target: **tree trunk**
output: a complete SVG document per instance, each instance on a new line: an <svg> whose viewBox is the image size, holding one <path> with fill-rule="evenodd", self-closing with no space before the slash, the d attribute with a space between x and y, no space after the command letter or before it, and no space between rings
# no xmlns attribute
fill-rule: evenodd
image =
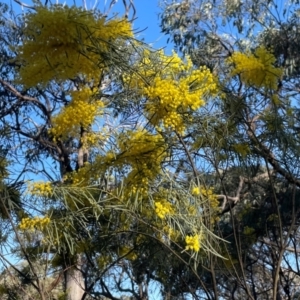
<svg viewBox="0 0 300 300"><path fill-rule="evenodd" d="M65 285L67 296L67 300L81 300L84 293L85 288L83 275L81 271L81 256L77 254L77 262L76 266L69 267L66 271L65 274Z"/></svg>

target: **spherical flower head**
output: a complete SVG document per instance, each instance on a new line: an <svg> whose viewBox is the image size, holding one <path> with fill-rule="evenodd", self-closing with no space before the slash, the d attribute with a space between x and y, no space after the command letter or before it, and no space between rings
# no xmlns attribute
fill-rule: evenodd
<svg viewBox="0 0 300 300"><path fill-rule="evenodd" d="M192 195L196 196L200 195L200 188L198 187L194 187L192 190Z"/></svg>
<svg viewBox="0 0 300 300"><path fill-rule="evenodd" d="M155 211L158 217L162 219L163 219L167 216L165 215L173 214L174 212L174 210L171 204L165 200L160 200L162 201L156 201L155 204Z"/></svg>
<svg viewBox="0 0 300 300"><path fill-rule="evenodd" d="M189 250L197 252L200 250L200 235L197 234L193 236L186 236L185 240L186 244L185 250Z"/></svg>

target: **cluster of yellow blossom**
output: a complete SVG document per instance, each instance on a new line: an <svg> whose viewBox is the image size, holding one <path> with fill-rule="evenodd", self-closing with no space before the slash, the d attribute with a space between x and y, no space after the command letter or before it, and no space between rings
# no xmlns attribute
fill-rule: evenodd
<svg viewBox="0 0 300 300"><path fill-rule="evenodd" d="M166 128L171 128L177 131L182 132L184 129L183 117L181 116L185 113L196 110L204 105L204 97L208 91L215 89L215 84L212 76L209 70L203 68L199 70L191 70L191 72L184 77L178 78L164 78L165 76L155 78L152 83L144 88L144 93L147 97L149 101L146 104L146 111L149 119L152 124L157 125L161 120Z"/></svg>
<svg viewBox="0 0 300 300"><path fill-rule="evenodd" d="M174 213L174 207L173 209L172 204L165 200L155 201L155 211L158 217L162 219L164 219L166 216Z"/></svg>
<svg viewBox="0 0 300 300"><path fill-rule="evenodd" d="M192 195L196 196L201 195L207 198L216 198L216 195L215 195L212 187L208 187L202 186L199 187L197 186L192 188Z"/></svg>
<svg viewBox="0 0 300 300"><path fill-rule="evenodd" d="M192 195L197 196L201 194L200 189L199 187L193 187L192 191Z"/></svg>
<svg viewBox="0 0 300 300"><path fill-rule="evenodd" d="M206 197L210 203L210 204L213 208L217 208L219 206L219 202L217 198L216 194L214 194L214 192L213 188L202 188L201 192L204 197Z"/></svg>
<svg viewBox="0 0 300 300"><path fill-rule="evenodd" d="M65 80L77 77L79 73L91 78L99 77L104 67L101 53L107 53L110 43L120 38L127 38L133 35L130 23L124 19L113 19L108 21L102 16L75 6L71 7L59 5L53 5L49 7L43 6L38 6L35 12L27 14L25 18L26 27L23 32L25 38L24 42L18 49L20 54L18 58L23 66L20 71L21 78L20 82L29 87L38 84L47 84L51 79Z"/></svg>
<svg viewBox="0 0 300 300"><path fill-rule="evenodd" d="M60 113L52 119L52 128L48 131L56 138L63 138L69 136L78 136L80 132L80 127L87 129L92 125L96 117L100 115L102 111L104 106L103 102L97 99L93 99L93 92L89 88L85 87L78 91L74 91L70 93L72 99L70 103L60 111Z"/></svg>
<svg viewBox="0 0 300 300"><path fill-rule="evenodd" d="M209 187L200 186L200 187L197 186L192 188L192 195L197 196L201 195L201 196L209 201L211 208L216 209L219 207L219 202L216 195L215 196L214 191L212 187L209 188ZM195 209L190 208L193 210Z"/></svg>
<svg viewBox="0 0 300 300"><path fill-rule="evenodd" d="M128 201L129 199L133 200L137 200L141 201L145 199L148 199L149 193L149 181L148 179L144 177L143 173L142 173L135 169L133 169L129 173L124 180L124 188L123 193L120 199L123 203ZM143 210L145 213L146 205L145 207L144 205ZM147 172L147 170L142 170L142 172L145 171Z"/></svg>
<svg viewBox="0 0 300 300"><path fill-rule="evenodd" d="M93 132L89 130L89 131L85 133L85 134L80 140L84 148L87 149L93 146L97 146L97 145L101 144L106 137L104 132Z"/></svg>
<svg viewBox="0 0 300 300"><path fill-rule="evenodd" d="M149 187L149 182L147 178L145 178L135 170L132 170L128 176L126 177L125 182L127 185L125 188L123 198L121 199L125 200L124 199L128 200L128 198L143 200L144 198L148 197Z"/></svg>
<svg viewBox="0 0 300 300"><path fill-rule="evenodd" d="M21 230L25 230L34 231L35 229L39 230L43 230L50 222L50 218L47 216L43 217L25 218L22 219L20 224L19 227Z"/></svg>
<svg viewBox="0 0 300 300"><path fill-rule="evenodd" d="M200 243L201 235L197 234L192 236L187 235L185 239L186 245L185 250L189 250L197 252L200 250Z"/></svg>
<svg viewBox="0 0 300 300"><path fill-rule="evenodd" d="M145 187L148 185L148 181L154 178L161 170L161 164L166 155L166 146L163 139L160 135L151 133L143 129L138 129L135 131L128 131L119 137L118 144L120 152L116 160L116 164L121 163L130 165L132 169L127 178L127 182L136 183Z"/></svg>
<svg viewBox="0 0 300 300"><path fill-rule="evenodd" d="M165 128L169 128L181 132L185 130L184 117L204 105L204 99L207 95L211 95L217 93L217 87L216 80L209 70L205 66L195 70L190 59L182 60L175 52L170 56L165 55L161 50L153 54L146 50L143 54L142 62L137 67L137 73L130 77L125 77L125 82L129 82L130 86L138 88L141 95L147 98L145 109L146 115L151 124L155 126L162 124Z"/></svg>
<svg viewBox="0 0 300 300"><path fill-rule="evenodd" d="M93 174L91 172L91 167L89 163L85 163L85 165L77 170L69 173L64 176L64 181L73 185L74 186L87 186L92 182L90 182L92 178L91 178Z"/></svg>
<svg viewBox="0 0 300 300"><path fill-rule="evenodd" d="M253 54L249 53L245 54L238 52L233 53L228 61L234 64L234 67L230 74L233 76L239 74L242 81L246 84L255 86L259 88L261 87L265 87L273 90L277 89L278 80L282 74L282 69L274 67L275 60L275 56L263 47L258 47Z"/></svg>
<svg viewBox="0 0 300 300"><path fill-rule="evenodd" d="M33 195L37 196L46 197L51 197L53 193L53 188L51 184L51 182L36 182L32 183L29 183L28 188L28 192Z"/></svg>
<svg viewBox="0 0 300 300"><path fill-rule="evenodd" d="M161 135L157 134L152 134L144 129L138 129L134 131L127 131L119 137L118 145L121 152L121 155L123 159L131 161L135 157L143 157L148 160L149 159L158 159L159 154L163 153L165 148L165 144L163 139Z"/></svg>
<svg viewBox="0 0 300 300"><path fill-rule="evenodd" d="M124 257L130 260L132 260L132 261L137 259L137 255L134 250L133 252L132 249L130 247L126 246L122 246L118 248L118 255L122 257Z"/></svg>

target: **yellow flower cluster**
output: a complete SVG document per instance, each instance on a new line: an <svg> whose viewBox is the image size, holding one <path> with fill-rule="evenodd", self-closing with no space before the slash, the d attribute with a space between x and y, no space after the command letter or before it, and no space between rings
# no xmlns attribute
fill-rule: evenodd
<svg viewBox="0 0 300 300"><path fill-rule="evenodd" d="M25 18L26 26L23 33L25 38L24 43L18 49L20 54L18 58L23 66L20 71L21 78L20 82L29 87L38 84L47 84L51 79L64 80L75 78L78 74L82 74L90 78L94 78L99 77L104 66L101 62L103 60L100 53L107 52L110 44L118 39L132 37L133 35L130 23L124 19L114 19L106 21L105 17L96 14L90 11L86 11L78 7L71 7L59 5L52 5L51 7L41 6L37 7L35 13L29 13Z"/></svg>
<svg viewBox="0 0 300 300"><path fill-rule="evenodd" d="M191 236L187 235L185 239L186 245L185 250L189 250L197 252L200 250L200 242L201 236L197 234L198 235Z"/></svg>
<svg viewBox="0 0 300 300"><path fill-rule="evenodd" d="M153 179L161 170L161 164L163 160L166 156L166 146L163 139L160 135L156 134L152 134L145 130L138 129L135 131L129 131L121 135L118 142L118 145L121 153L115 163L122 163L127 164L131 166L132 170L128 176L127 181L133 183L135 182L143 186L147 186L149 180Z"/></svg>
<svg viewBox="0 0 300 300"><path fill-rule="evenodd" d="M219 202L217 197L213 190L213 188L207 188L203 190L202 193L208 200L210 204L210 207L214 209L219 209Z"/></svg>
<svg viewBox="0 0 300 300"><path fill-rule="evenodd" d="M194 187L192 190L192 195L197 196L201 194L200 189L199 187Z"/></svg>
<svg viewBox="0 0 300 300"><path fill-rule="evenodd" d="M132 170L125 180L125 183L127 183L127 187L125 188L124 199L126 199L129 197L136 199L138 198L140 200L145 199L143 198L148 197L149 186L149 182L147 178L143 177L143 174L141 174L136 170Z"/></svg>
<svg viewBox="0 0 300 300"><path fill-rule="evenodd" d="M174 53L170 56L164 55L162 51L158 52L154 55L149 52L145 51L142 62L138 66L138 73L140 74L125 80L130 81L131 86L135 86L139 88L141 94L147 98L145 108L147 117L152 124L156 126L162 123L165 128L169 128L181 132L185 130L183 115L187 115L204 105L204 98L208 95L216 93L217 89L216 81L214 77L208 69L204 67L194 70L190 58L185 61L181 59ZM160 69L156 69L158 65Z"/></svg>
<svg viewBox="0 0 300 300"><path fill-rule="evenodd" d="M64 181L69 183L75 186L87 186L92 183L90 182L92 179L92 175L94 175L91 171L91 167L89 163L85 163L85 165L77 170L69 173L64 176Z"/></svg>
<svg viewBox="0 0 300 300"><path fill-rule="evenodd" d="M37 196L46 197L51 197L53 193L53 188L51 184L51 182L33 182L35 183L30 183L28 186L28 192L33 195Z"/></svg>
<svg viewBox="0 0 300 300"><path fill-rule="evenodd" d="M164 219L166 216L174 213L174 207L173 209L172 204L165 200L160 200L162 201L156 201L155 204L155 211L158 217L162 219Z"/></svg>
<svg viewBox="0 0 300 300"><path fill-rule="evenodd" d="M198 187L193 187L192 190L192 195L197 196L201 195L201 196L209 201L211 208L216 209L219 207L219 202L216 195L215 196L214 191L212 187L210 188L202 186ZM192 207L191 209L193 210Z"/></svg>
<svg viewBox="0 0 300 300"><path fill-rule="evenodd" d="M275 90L277 87L279 77L282 75L282 69L274 67L275 60L275 56L263 47L260 47L255 50L254 54L249 53L245 54L238 52L233 53L231 57L228 61L234 64L234 67L231 73L232 76L239 74L242 81L246 84L255 86L259 88L264 87Z"/></svg>
<svg viewBox="0 0 300 300"><path fill-rule="evenodd" d="M83 145L83 147L87 149L90 147L94 146L99 145L99 143L105 139L105 134L102 133L104 132L94 132L88 131L90 132L86 132L86 134L80 140Z"/></svg>
<svg viewBox="0 0 300 300"><path fill-rule="evenodd" d="M95 118L101 114L104 106L103 102L93 97L93 92L89 88L85 87L78 91L74 91L70 93L72 100L67 106L63 108L57 116L53 117L52 122L52 128L48 131L56 138L64 138L68 136L78 136L80 132L80 127L87 129L92 125L95 120Z"/></svg>
<svg viewBox="0 0 300 300"><path fill-rule="evenodd" d="M138 129L134 131L128 131L121 135L120 135L118 143L119 148L122 154L122 157L128 159L137 156L142 156L147 158L147 159L151 158L153 159L157 158L157 152L162 152L165 148L164 140L161 135L157 134L152 134L144 129Z"/></svg>
<svg viewBox="0 0 300 300"><path fill-rule="evenodd" d="M193 187L192 191L192 195L199 196L197 195L201 195L207 198L216 198L216 196L213 191L213 189L211 186L210 188L203 186L199 186L201 187L195 186L197 187Z"/></svg>
<svg viewBox="0 0 300 300"><path fill-rule="evenodd" d="M182 114L196 110L205 104L203 98L208 91L215 88L212 76L208 69L202 68L202 70L193 70L185 77L177 79L169 78L165 79L161 77L155 78L149 87L145 87L144 93L148 98L149 100L146 105L146 110L149 119L152 124L157 125L161 120L166 128L171 128L180 132L184 130Z"/></svg>
<svg viewBox="0 0 300 300"><path fill-rule="evenodd" d="M135 252L136 251L130 251L133 250L129 247L127 246L122 246L118 248L118 255L122 257L125 257L127 259L132 260L130 261L136 260L138 256L137 255Z"/></svg>
<svg viewBox="0 0 300 300"><path fill-rule="evenodd" d="M25 230L34 231L35 229L40 230L42 230L46 228L46 227L50 222L50 218L46 216L44 217L25 218L22 219L20 224L19 227L21 230Z"/></svg>

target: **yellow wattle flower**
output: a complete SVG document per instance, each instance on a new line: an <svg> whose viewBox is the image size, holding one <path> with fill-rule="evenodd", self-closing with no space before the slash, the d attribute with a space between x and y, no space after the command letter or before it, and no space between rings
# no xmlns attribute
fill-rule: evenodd
<svg viewBox="0 0 300 300"><path fill-rule="evenodd" d="M165 215L173 214L174 212L174 210L171 204L165 200L160 200L162 201L156 201L155 204L155 211L158 217L162 219L163 219L167 216Z"/></svg>
<svg viewBox="0 0 300 300"><path fill-rule="evenodd" d="M102 72L106 67L103 63L103 58L97 49L101 49L104 53L109 51L112 43L121 39L125 40L133 36L130 23L125 19L118 19L106 20L105 18L94 13L75 6L69 7L65 5L54 5L50 7L42 6L37 6L36 11L26 15L25 20L26 26L23 31L24 37L24 41L22 45L18 47L19 54L18 59L22 65L20 72L20 83L28 87L34 86L38 84L45 85L54 79L58 81L63 81L74 78L80 74L90 80L94 78L99 78Z"/></svg>
<svg viewBox="0 0 300 300"><path fill-rule="evenodd" d="M273 54L263 47L258 47L253 54L249 53L243 54L245 53L237 52L233 53L231 57L228 61L234 64L234 67L230 74L233 76L238 74L243 82L248 85L252 85L258 87L258 88L263 87L270 89L277 90L278 80L281 76L283 72L282 69L274 67L274 64L276 60L275 56Z"/></svg>
<svg viewBox="0 0 300 300"><path fill-rule="evenodd" d="M191 236L187 235L185 239L186 245L185 250L189 250L197 252L200 250L200 235L196 234L198 235Z"/></svg>
<svg viewBox="0 0 300 300"><path fill-rule="evenodd" d="M147 98L145 105L146 116L152 125L157 126L163 125L163 127L182 133L185 129L185 120L184 116L188 115L202 107L205 103L205 98L209 95L214 95L217 91L217 81L209 70L205 66L195 70L189 57L183 60L175 53L170 56L165 55L163 51L159 51L154 54L145 50L141 63L137 65L137 73L130 76L124 76L124 81L132 88L137 89L142 96ZM160 66L159 70L156 66Z"/></svg>
<svg viewBox="0 0 300 300"><path fill-rule="evenodd" d="M102 114L104 106L103 102L95 97L95 93L94 93L87 87L85 87L80 90L71 92L70 95L72 99L70 103L60 111L60 113L52 118L52 127L48 132L56 138L64 138L70 136L79 136L82 127L87 130L94 122L96 118Z"/></svg>
<svg viewBox="0 0 300 300"><path fill-rule="evenodd" d="M20 225L19 223L19 228L22 230L27 230L31 231L38 230L42 230L46 228L46 227L50 222L51 221L49 217L47 216L43 217L25 218L22 219Z"/></svg>

